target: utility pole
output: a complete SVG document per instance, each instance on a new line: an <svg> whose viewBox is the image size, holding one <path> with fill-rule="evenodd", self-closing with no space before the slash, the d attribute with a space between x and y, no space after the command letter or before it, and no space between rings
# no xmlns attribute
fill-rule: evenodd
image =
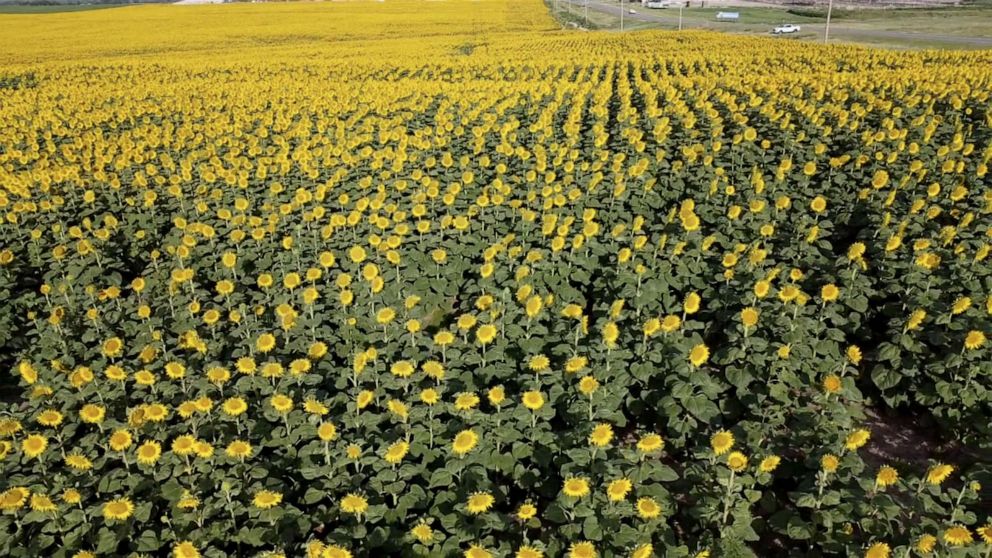
<svg viewBox="0 0 992 558"><path fill-rule="evenodd" d="M619 4L620 10L620 31L623 32L624 28L624 11L623 0L620 0Z"/></svg>
<svg viewBox="0 0 992 558"><path fill-rule="evenodd" d="M588 11L588 4L589 0L585 0L584 5L584 15L585 25L587 29L589 28Z"/></svg>
<svg viewBox="0 0 992 558"><path fill-rule="evenodd" d="M828 41L829 35L829 30L831 18L832 10L832 0L828 0L828 9L826 23L825 27L824 42L825 45Z"/></svg>
<svg viewBox="0 0 992 558"><path fill-rule="evenodd" d="M683 9L683 5L681 2L679 5L679 17L678 30L681 31L683 27L682 23Z"/></svg>

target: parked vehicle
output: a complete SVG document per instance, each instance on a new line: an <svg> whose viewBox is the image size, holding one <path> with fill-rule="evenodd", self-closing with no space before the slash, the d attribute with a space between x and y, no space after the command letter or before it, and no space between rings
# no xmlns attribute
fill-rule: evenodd
<svg viewBox="0 0 992 558"><path fill-rule="evenodd" d="M772 34L788 34L800 32L801 28L799 25L791 24L783 24L777 26L772 29Z"/></svg>

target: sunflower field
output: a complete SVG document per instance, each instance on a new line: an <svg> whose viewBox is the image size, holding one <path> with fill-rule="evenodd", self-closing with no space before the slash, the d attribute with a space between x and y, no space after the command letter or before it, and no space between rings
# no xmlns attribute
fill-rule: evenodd
<svg viewBox="0 0 992 558"><path fill-rule="evenodd" d="M537 0L389 0L380 2L131 7L65 14L0 16L0 402L0 555L14 557L204 556L567 558L768 556L989 557L992 550L992 140L992 51L899 52L700 32L563 32Z"/></svg>

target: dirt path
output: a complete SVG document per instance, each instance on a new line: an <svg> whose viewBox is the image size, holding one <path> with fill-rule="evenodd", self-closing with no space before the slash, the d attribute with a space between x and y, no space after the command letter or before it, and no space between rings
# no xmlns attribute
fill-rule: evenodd
<svg viewBox="0 0 992 558"><path fill-rule="evenodd" d="M937 42L957 45L979 47L992 47L992 37L962 36L955 35L920 33L855 28L833 24L831 28L831 36L846 36L863 39L929 42ZM624 19L643 22L678 25L677 9L651 10L636 4L632 4L624 10L634 8L638 13L623 12ZM727 25L701 21L695 18L687 18L682 21L685 28L701 28L727 30ZM592 0L589 3L589 9L619 17L622 9L617 6ZM801 25L805 31L814 31L822 37L824 24L805 24ZM655 11L663 11L674 15L658 15ZM582 7L582 3L574 1L573 6ZM719 5L729 5L734 2L726 2ZM754 6L753 1L745 4ZM783 12L785 19L788 15Z"/></svg>

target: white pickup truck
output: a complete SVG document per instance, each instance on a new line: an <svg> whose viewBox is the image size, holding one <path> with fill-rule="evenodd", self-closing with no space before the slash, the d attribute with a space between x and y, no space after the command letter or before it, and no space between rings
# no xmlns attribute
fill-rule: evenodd
<svg viewBox="0 0 992 558"><path fill-rule="evenodd" d="M777 26L772 29L772 34L788 34L800 32L801 28L799 25L791 24L783 24Z"/></svg>

